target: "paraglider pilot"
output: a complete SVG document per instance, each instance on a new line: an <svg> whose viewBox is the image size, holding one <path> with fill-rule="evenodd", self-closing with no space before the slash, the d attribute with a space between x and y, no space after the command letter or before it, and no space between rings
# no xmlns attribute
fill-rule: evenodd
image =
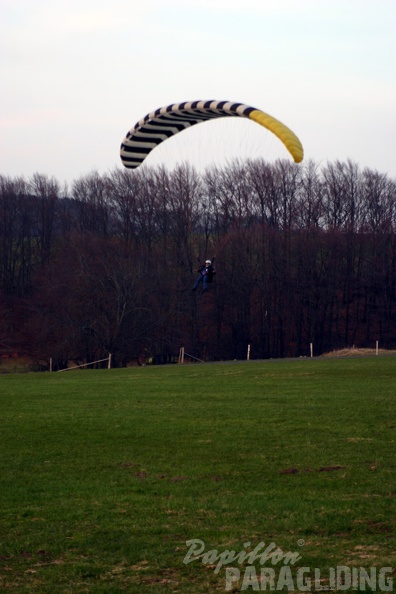
<svg viewBox="0 0 396 594"><path fill-rule="evenodd" d="M208 287L207 285L213 281L213 278L216 272L212 264L211 260L206 260L204 264L197 269L199 275L194 285L192 290L195 291L198 287L201 282L203 283L203 292L207 291Z"/></svg>

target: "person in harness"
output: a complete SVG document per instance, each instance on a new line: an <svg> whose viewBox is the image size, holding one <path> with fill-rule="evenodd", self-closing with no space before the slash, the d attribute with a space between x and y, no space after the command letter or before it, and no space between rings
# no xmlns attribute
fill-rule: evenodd
<svg viewBox="0 0 396 594"><path fill-rule="evenodd" d="M209 289L207 285L213 281L213 278L216 273L216 271L213 266L211 260L206 260L204 264L197 269L199 275L194 285L192 290L195 291L198 287L201 282L203 283L203 292L205 292Z"/></svg>

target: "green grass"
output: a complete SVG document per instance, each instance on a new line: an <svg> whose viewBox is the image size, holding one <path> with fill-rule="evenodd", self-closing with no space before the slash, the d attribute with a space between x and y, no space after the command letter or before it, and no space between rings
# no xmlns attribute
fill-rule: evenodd
<svg viewBox="0 0 396 594"><path fill-rule="evenodd" d="M390 356L359 359L278 361L106 370L83 370L61 373L6 375L0 376L0 506L0 591L33 593L206 593L225 590L225 567L216 574L211 563L183 563L189 539L203 539L207 550L245 550L242 543L251 542L251 550L261 542L274 543L285 552L299 552L302 560L295 564L323 570L341 565L370 568L394 565L395 540L395 431L396 359ZM241 591L241 580L232 591Z"/></svg>

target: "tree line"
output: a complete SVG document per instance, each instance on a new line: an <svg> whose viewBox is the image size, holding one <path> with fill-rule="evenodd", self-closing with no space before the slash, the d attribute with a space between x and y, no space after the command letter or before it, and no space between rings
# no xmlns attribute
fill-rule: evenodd
<svg viewBox="0 0 396 594"><path fill-rule="evenodd" d="M248 344L253 358L307 356L312 342L315 354L346 346L372 347L377 340L384 349L396 347L396 181L377 171L360 168L354 161L338 161L321 166L312 161L298 166L287 161L235 161L223 167L214 166L201 173L185 163L170 171L163 167L133 171L117 169L101 176L96 170L76 180L68 187L62 187L56 179L37 173L29 179L0 176L0 353L4 355L16 352L44 362L52 358L56 369L65 367L68 361L92 361L112 354L113 364L122 366L134 359L164 361L177 354L181 346L194 357L206 360L245 358ZM208 293L191 292L199 259L214 258L217 276Z"/></svg>

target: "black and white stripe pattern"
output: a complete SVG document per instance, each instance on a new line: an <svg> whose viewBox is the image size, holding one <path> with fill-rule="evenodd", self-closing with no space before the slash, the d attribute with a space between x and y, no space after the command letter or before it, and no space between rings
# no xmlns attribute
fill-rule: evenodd
<svg viewBox="0 0 396 594"><path fill-rule="evenodd" d="M256 109L243 104L224 101L195 101L175 104L160 108L148 114L141 120L128 132L121 145L120 154L122 162L125 167L133 169L139 166L153 149L166 139L198 123L211 119L230 116L248 117Z"/></svg>

